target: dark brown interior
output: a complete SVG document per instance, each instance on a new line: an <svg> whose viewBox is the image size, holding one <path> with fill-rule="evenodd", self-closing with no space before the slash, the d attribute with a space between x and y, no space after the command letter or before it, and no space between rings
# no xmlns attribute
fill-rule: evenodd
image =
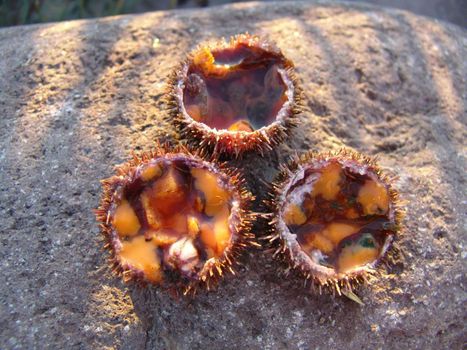
<svg viewBox="0 0 467 350"><path fill-rule="evenodd" d="M286 90L286 85L278 71L283 65L283 60L278 56L261 49L238 46L238 47L210 52L213 62L203 62L203 65L191 63L188 69L183 95L183 100L187 113L195 120L203 123L212 128L251 132L273 123L287 98L285 94Z"/></svg>

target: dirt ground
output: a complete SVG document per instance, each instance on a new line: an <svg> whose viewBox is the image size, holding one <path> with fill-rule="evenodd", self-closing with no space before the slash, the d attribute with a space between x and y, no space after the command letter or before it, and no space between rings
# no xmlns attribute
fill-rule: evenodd
<svg viewBox="0 0 467 350"><path fill-rule="evenodd" d="M465 322L466 200L465 196L467 37L465 29L403 12L365 5L290 3L245 3L199 10L159 12L102 19L0 29L0 208L1 226L0 265L0 349L308 349L312 348L385 349L461 349L466 340ZM301 124L287 142L265 156L251 155L230 164L244 169L250 190L264 199L266 182L274 178L278 165L295 152L337 150L343 146L377 157L385 172L398 176L395 186L399 189L407 212L398 246L402 252L382 278L372 280L356 292L366 305L360 306L346 298L312 294L298 280L281 275L282 266L260 249L247 254L237 276L224 280L216 291L202 294L192 301L175 300L159 289L123 285L109 270L92 209L97 207L101 190L99 180L111 176L113 166L128 159L131 150L150 150L155 140L178 142L177 130L163 118L165 113L162 99L167 76L184 54L202 40L245 32L261 34L274 41L294 63L305 97ZM255 227L259 235L264 227Z"/></svg>

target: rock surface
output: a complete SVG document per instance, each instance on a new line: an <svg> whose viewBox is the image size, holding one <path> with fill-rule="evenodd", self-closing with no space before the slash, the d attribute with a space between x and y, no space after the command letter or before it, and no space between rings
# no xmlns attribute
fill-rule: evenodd
<svg viewBox="0 0 467 350"><path fill-rule="evenodd" d="M466 262L465 179L467 32L461 28L398 11L346 4L292 3L247 3L203 10L152 13L95 20L0 29L0 206L1 228L0 349L201 349L418 348L461 348L465 340ZM262 199L266 186L257 178L273 179L278 165L295 152L309 150L336 150L344 146L378 157L386 171L399 177L396 183L406 204L405 231L398 244L403 253L382 279L374 279L356 292L366 305L360 306L346 298L312 294L297 281L279 274L283 267L266 254L258 250L247 255L237 277L223 281L217 291L203 294L191 301L177 300L156 289L141 289L121 283L109 271L92 210L97 206L100 193L99 180L111 175L113 166L127 159L131 150L149 150L155 140L176 140L177 134L171 124L163 121L163 88L169 72L188 50L204 39L231 35L246 31L263 34L276 42L296 64L298 76L306 94L303 124L289 141L264 158L252 155L232 165L245 164L251 190Z"/></svg>

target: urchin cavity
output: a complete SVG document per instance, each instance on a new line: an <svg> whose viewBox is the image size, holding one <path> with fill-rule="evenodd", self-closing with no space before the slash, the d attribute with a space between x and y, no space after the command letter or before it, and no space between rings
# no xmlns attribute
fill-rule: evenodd
<svg viewBox="0 0 467 350"><path fill-rule="evenodd" d="M246 245L251 237L249 231L250 220L249 212L245 210L251 195L245 190L236 176L225 172L215 164L188 153L167 153L159 150L159 154L147 155L123 166L119 170L119 175L104 181L104 193L101 206L98 210L98 218L103 222L102 228L112 255L112 260L118 271L122 273L125 279L133 279L154 284L177 287L185 292L204 282L209 288L210 280L221 276L224 270L230 270L232 261L238 253L239 249Z"/></svg>
<svg viewBox="0 0 467 350"><path fill-rule="evenodd" d="M287 79L282 60L269 52L258 48L238 45L238 47L215 49L210 50L205 48L195 53L188 66L187 76L184 81L183 98L183 104L189 116L196 121L202 122L212 129L250 132L272 124L276 119L278 113L287 99L286 93L287 87L286 83Z"/></svg>
<svg viewBox="0 0 467 350"><path fill-rule="evenodd" d="M271 223L273 232L269 239L281 241L277 252L283 252L290 264L297 267L306 277L321 285L339 288L339 285L351 288L351 284L367 273L373 271L379 261L384 258L397 234L400 216L397 206L397 194L391 186L388 178L384 176L373 161L356 153L345 151L335 155L318 156L309 155L292 163L285 169L276 183L273 203L275 212Z"/></svg>
<svg viewBox="0 0 467 350"><path fill-rule="evenodd" d="M292 127L296 125L300 102L300 92L293 71L293 65L276 46L256 36L244 34L232 38L229 42L223 41L202 45L193 51L175 72L169 84L169 104L172 108L171 118L179 125L184 136L199 143L201 147L217 152L237 156L247 151L263 152L270 149L285 138Z"/></svg>

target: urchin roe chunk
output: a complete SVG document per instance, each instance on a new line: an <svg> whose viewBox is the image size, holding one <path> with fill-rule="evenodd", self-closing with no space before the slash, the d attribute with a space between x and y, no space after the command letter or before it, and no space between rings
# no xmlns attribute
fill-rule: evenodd
<svg viewBox="0 0 467 350"><path fill-rule="evenodd" d="M224 67L215 65L215 59L211 51L208 47L204 47L195 53L192 59L195 66L199 67L202 71L209 72L212 74L225 74L226 71Z"/></svg>
<svg viewBox="0 0 467 350"><path fill-rule="evenodd" d="M231 235L229 224L230 211L227 207L223 207L225 208L215 217L214 229L216 237L217 245L217 254L220 255L224 252L230 241Z"/></svg>
<svg viewBox="0 0 467 350"><path fill-rule="evenodd" d="M156 252L156 248L152 242L146 241L144 236L140 235L133 238L129 241L122 242L122 247L118 254L122 265L127 265L138 270L143 271L145 278L152 282L158 283L162 280L162 276L160 268L160 261Z"/></svg>
<svg viewBox="0 0 467 350"><path fill-rule="evenodd" d="M230 241L231 237L231 233L229 225L229 220L230 212L227 207L224 207L222 211L220 212L214 217L213 222L204 222L201 226L201 239L207 249L206 249L209 258L214 257L218 257L222 255L227 247Z"/></svg>
<svg viewBox="0 0 467 350"><path fill-rule="evenodd" d="M304 212L299 205L298 205L294 203L289 203L286 207L284 211L283 217L285 222L287 226L296 225L301 225L305 223L307 219L307 218Z"/></svg>
<svg viewBox="0 0 467 350"><path fill-rule="evenodd" d="M332 162L324 168L321 173L318 179L315 183L313 187L312 196L315 197L321 195L324 199L329 201L334 200L337 196L340 190L340 184L341 178L342 168L340 164L336 162Z"/></svg>
<svg viewBox="0 0 467 350"><path fill-rule="evenodd" d="M227 129L230 131L240 131L251 132L254 130L253 128L248 121L244 120L239 120L233 124Z"/></svg>
<svg viewBox="0 0 467 350"><path fill-rule="evenodd" d="M211 216L215 215L224 208L231 195L227 189L223 188L219 185L218 178L215 174L204 169L196 168L191 169L191 173L194 179L195 188L201 192L204 196L205 200L204 207L204 211L206 215Z"/></svg>
<svg viewBox="0 0 467 350"><path fill-rule="evenodd" d="M326 254L330 254L338 245L341 241L350 236L358 232L361 226L352 224L344 223L333 222L328 224L321 230L307 233L302 233L299 235L303 236L302 240L306 242L305 250L317 249Z"/></svg>
<svg viewBox="0 0 467 350"><path fill-rule="evenodd" d="M163 215L171 215L175 212L181 211L187 204L187 184L181 173L173 166L169 166L164 174L154 182L150 191L149 195L152 207Z"/></svg>
<svg viewBox="0 0 467 350"><path fill-rule="evenodd" d="M151 241L156 247L160 246L163 247L168 246L176 242L180 237L179 233L174 233L173 230L163 229L155 230L151 229L147 229L144 233L144 236L147 241Z"/></svg>
<svg viewBox="0 0 467 350"><path fill-rule="evenodd" d="M389 202L390 198L388 189L381 183L373 180L366 180L364 184L360 189L358 195L357 201L362 205L363 211L365 215L386 214L389 209Z"/></svg>
<svg viewBox="0 0 467 350"><path fill-rule="evenodd" d="M216 237L213 225L211 223L207 222L203 222L201 225L201 240L204 246L208 259L218 256L217 251L217 244Z"/></svg>
<svg viewBox="0 0 467 350"><path fill-rule="evenodd" d="M329 254L333 251L335 247L332 241L330 240L325 236L321 234L317 233L311 233L306 239L307 241L305 247L306 251L316 249L326 254Z"/></svg>
<svg viewBox="0 0 467 350"><path fill-rule="evenodd" d="M341 241L347 237L352 235L358 232L361 226L345 223L332 222L326 226L326 228L320 233L336 245Z"/></svg>
<svg viewBox="0 0 467 350"><path fill-rule="evenodd" d="M140 175L143 181L148 181L152 180L157 177L159 177L162 173L162 169L161 165L157 163L158 164L150 164L142 169Z"/></svg>
<svg viewBox="0 0 467 350"><path fill-rule="evenodd" d="M337 271L341 273L349 272L355 269L361 268L368 264L373 263L378 257L380 253L380 248L372 235L368 233L363 233L358 240L352 240L349 242L343 242L343 247L338 257L337 264Z"/></svg>
<svg viewBox="0 0 467 350"><path fill-rule="evenodd" d="M127 200L122 200L115 211L112 223L120 237L132 236L136 235L141 227L139 220L134 210L130 204Z"/></svg>
<svg viewBox="0 0 467 350"><path fill-rule="evenodd" d="M140 197L141 201L148 224L152 229L157 230L162 227L162 220L159 213L151 207L151 191L144 191L141 195Z"/></svg>
<svg viewBox="0 0 467 350"><path fill-rule="evenodd" d="M190 237L194 239L195 238L197 237L200 232L200 224L198 219L194 216L188 216L187 221L187 232Z"/></svg>

